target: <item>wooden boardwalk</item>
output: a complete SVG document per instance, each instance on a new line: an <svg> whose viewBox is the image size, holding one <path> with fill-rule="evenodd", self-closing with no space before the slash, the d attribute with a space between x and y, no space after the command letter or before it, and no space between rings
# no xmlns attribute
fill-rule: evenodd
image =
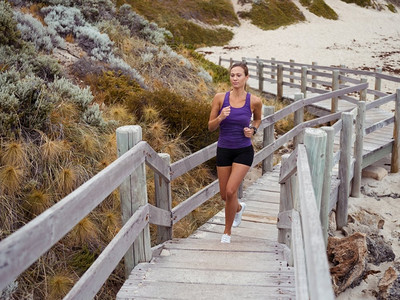
<svg viewBox="0 0 400 300"><path fill-rule="evenodd" d="M289 267L285 258L285 247L277 242L278 229L276 225L279 208L280 187L278 183L279 171L279 165L272 171L261 177L246 190L242 199L247 205L241 224L238 228L233 228L231 244L221 244L220 239L224 229L224 211L220 212L186 239L174 239L165 243L159 255L155 256L149 263L142 263L136 266L118 294L116 299L258 299L295 299L295 285L293 268Z"/></svg>

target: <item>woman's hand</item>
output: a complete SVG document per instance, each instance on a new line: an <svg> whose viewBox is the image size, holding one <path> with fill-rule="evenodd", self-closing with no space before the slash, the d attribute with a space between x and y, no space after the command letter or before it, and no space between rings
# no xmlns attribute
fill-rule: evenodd
<svg viewBox="0 0 400 300"><path fill-rule="evenodd" d="M250 138L254 135L254 130L252 128L246 127L243 129L245 137Z"/></svg>
<svg viewBox="0 0 400 300"><path fill-rule="evenodd" d="M230 106L228 106L224 107L221 111L220 116L219 114L218 119L221 121L225 119L226 119L226 116L227 118L230 114L231 109Z"/></svg>

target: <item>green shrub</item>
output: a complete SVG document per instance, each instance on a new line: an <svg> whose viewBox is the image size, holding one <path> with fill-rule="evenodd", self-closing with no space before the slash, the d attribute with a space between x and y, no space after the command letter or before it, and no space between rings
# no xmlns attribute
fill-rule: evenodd
<svg viewBox="0 0 400 300"><path fill-rule="evenodd" d="M241 12L240 15L241 17L250 19L253 24L265 30L271 30L305 20L304 16L298 8L292 1L288 0L268 0L264 1L260 1L256 3L253 3L252 8L249 12Z"/></svg>
<svg viewBox="0 0 400 300"><path fill-rule="evenodd" d="M6 46L0 45L0 64L5 68L14 68L24 75L33 74L47 81L53 81L56 76L60 76L62 72L61 66L58 64L57 60L49 56L45 55L38 55L37 51L31 43L24 43L21 48L17 51L14 47L10 46Z"/></svg>
<svg viewBox="0 0 400 300"><path fill-rule="evenodd" d="M387 7L391 12L396 13L397 11L394 5L390 3L390 4L387 5Z"/></svg>
<svg viewBox="0 0 400 300"><path fill-rule="evenodd" d="M226 0L206 1L209 3L204 3L205 1L190 0L184 1L173 0L159 1L151 1L151 2L135 0L124 1L117 1L117 5L121 5L126 3L130 4L135 11L149 21L155 22L160 26L165 28L172 33L172 37L168 42L176 45L183 44L191 48L195 48L206 45L210 46L217 45L224 45L232 39L233 34L230 30L223 28L215 29L207 29L192 22L192 18L208 24L225 24L233 26L239 23L237 18L233 11L232 3Z"/></svg>
<svg viewBox="0 0 400 300"><path fill-rule="evenodd" d="M201 54L193 50L189 51L190 56L194 58L195 60L199 62L202 67L211 74L214 83L229 83L229 74L228 70L224 67L217 65L210 61L206 59L205 59L204 55Z"/></svg>
<svg viewBox="0 0 400 300"><path fill-rule="evenodd" d="M20 12L15 12L15 17L18 22L17 28L19 29L22 35L23 40L32 42L37 50L43 50L47 52L52 52L55 47L65 47L65 43L63 39L58 35L56 31L50 28L44 26L40 21L33 17L29 14L25 14Z"/></svg>
<svg viewBox="0 0 400 300"><path fill-rule="evenodd" d="M300 3L304 6L308 8L310 12L314 13L315 15L329 19L336 20L338 19L338 16L335 11L324 2L324 0L300 0Z"/></svg>
<svg viewBox="0 0 400 300"><path fill-rule="evenodd" d="M165 121L172 133L176 135L181 134L182 138L187 141L187 145L191 148L192 151L196 151L216 141L217 139L217 132L208 132L208 122L211 106L209 102L194 101L194 100L189 101L184 99L180 96L166 89L152 91L142 91L133 95L126 102L128 109L140 119L143 115L143 109L147 106L151 106L158 110L163 120Z"/></svg>
<svg viewBox="0 0 400 300"><path fill-rule="evenodd" d="M0 45L19 46L20 44L20 34L17 28L17 22L13 18L13 11L10 5L5 1L0 1Z"/></svg>
<svg viewBox="0 0 400 300"><path fill-rule="evenodd" d="M49 123L49 113L53 107L53 102L44 91L45 85L43 80L33 75L22 77L17 71L11 70L0 73L0 84L1 88L0 95L0 135L4 137L9 136L19 136L23 130L46 130Z"/></svg>
<svg viewBox="0 0 400 300"><path fill-rule="evenodd" d="M368 7L372 5L371 0L342 0L343 2L350 3L354 3L359 6L364 7Z"/></svg>

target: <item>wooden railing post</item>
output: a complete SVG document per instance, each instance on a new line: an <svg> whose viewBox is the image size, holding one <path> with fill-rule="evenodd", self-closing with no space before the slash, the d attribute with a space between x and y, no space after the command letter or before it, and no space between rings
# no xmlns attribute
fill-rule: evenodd
<svg viewBox="0 0 400 300"><path fill-rule="evenodd" d="M271 67L272 65L271 72L271 79L275 79L274 71L275 72L276 72L274 66L276 65L274 61L275 61L275 58L271 58Z"/></svg>
<svg viewBox="0 0 400 300"><path fill-rule="evenodd" d="M340 150L339 171L339 175L340 183L338 193L338 198L336 212L336 217L337 229L341 230L340 229L347 224L348 212L348 204L349 190L350 178L351 156L351 149L353 121L353 114L350 112L342 112L342 128L340 136Z"/></svg>
<svg viewBox="0 0 400 300"><path fill-rule="evenodd" d="M301 69L301 93L303 93L305 99L307 96L307 72L308 68L306 66L302 66Z"/></svg>
<svg viewBox="0 0 400 300"><path fill-rule="evenodd" d="M259 83L259 88L258 88L260 92L263 92L264 80L264 65L262 61L258 61L257 64L258 77Z"/></svg>
<svg viewBox="0 0 400 300"><path fill-rule="evenodd" d="M222 57L220 56L219 55L218 65L221 66L222 61Z"/></svg>
<svg viewBox="0 0 400 300"><path fill-rule="evenodd" d="M277 99L278 101L282 100L283 96L283 66L282 64L278 64L277 69Z"/></svg>
<svg viewBox="0 0 400 300"><path fill-rule="evenodd" d="M360 101L366 101L367 99L367 89L364 89L360 91ZM367 81L367 78L361 78L360 83L367 83L368 79Z"/></svg>
<svg viewBox="0 0 400 300"><path fill-rule="evenodd" d="M316 80L317 78L317 76L316 75L312 75L312 80ZM312 82L312 87L316 88L315 87L318 85L314 82ZM312 62L313 67L314 66L317 66L318 65L317 62ZM316 68L312 68L312 71L316 71L317 70Z"/></svg>
<svg viewBox="0 0 400 300"><path fill-rule="evenodd" d="M363 150L363 144L365 132L365 123L366 105L366 101L360 101L358 104L357 116L355 130L356 138L354 148L354 155L355 161L354 168L354 172L352 184L351 195L353 197L360 197L360 193L362 172Z"/></svg>
<svg viewBox="0 0 400 300"><path fill-rule="evenodd" d="M154 173L155 193L156 207L169 211L171 211L172 206L171 193L171 184L162 177L156 173ZM157 244L160 244L168 240L171 240L173 236L172 225L172 220L171 223L171 227L157 226ZM170 155L167 153L160 153L159 155L164 161L170 167Z"/></svg>
<svg viewBox="0 0 400 300"><path fill-rule="evenodd" d="M263 148L270 144L274 141L274 124L272 124L264 128L263 133ZM262 174L264 174L267 172L272 171L273 167L273 153L265 159L263 160L262 165ZM265 118L266 117L270 115L274 114L275 110L274 106L266 106L265 105L263 114Z"/></svg>
<svg viewBox="0 0 400 300"><path fill-rule="evenodd" d="M331 182L332 171L333 157L334 135L335 135L333 127L324 126L320 128L325 131L327 135L326 147L326 151L324 175L322 191L321 200L320 218L321 222L325 245L327 245L329 224L329 213L330 215L329 206L330 202Z"/></svg>
<svg viewBox="0 0 400 300"><path fill-rule="evenodd" d="M400 89L397 89L396 95L394 116L395 118L393 136L393 142L391 158L391 172L394 173L399 173L400 157L400 118Z"/></svg>
<svg viewBox="0 0 400 300"><path fill-rule="evenodd" d="M143 163L122 183L119 189L120 195L122 214L122 219L124 225L138 208L143 205L147 204L147 193L146 180L145 163ZM134 267L140 262L150 261L152 255L151 252L151 244L149 226L148 223L146 226L125 255L125 275L127 279L130 273ZM120 127L116 130L117 140L117 144L118 158L125 153L142 140L142 130L140 126L134 125L136 126L126 126Z"/></svg>
<svg viewBox="0 0 400 300"><path fill-rule="evenodd" d="M279 213L283 213L289 211L293 208L293 202L292 193L295 193L297 191L296 187L292 186L292 182L289 178L286 182L280 184L280 198ZM278 228L278 242L286 244L289 248L291 245L291 229L287 228ZM281 163L283 164L289 158L289 154L284 154L281 158Z"/></svg>
<svg viewBox="0 0 400 300"><path fill-rule="evenodd" d="M377 91L381 91L381 78L377 76L375 76L375 90ZM382 69L383 68L380 67L376 68L375 72L376 74L380 74L382 73ZM376 94L374 98L375 100L379 98L378 94L377 96Z"/></svg>
<svg viewBox="0 0 400 300"><path fill-rule="evenodd" d="M332 73L332 91L338 90L339 88L339 70L333 70ZM336 113L338 110L338 97L333 97L331 100L331 113ZM332 126L332 123L331 124Z"/></svg>
<svg viewBox="0 0 400 300"><path fill-rule="evenodd" d="M296 126L304 122L304 107L301 107L301 108L294 112L294 126ZM304 133L302 130L302 132L295 136L294 139L294 147L296 148L298 144L299 144L303 143L303 139ZM294 102L302 100L304 97L302 93L295 93L294 96Z"/></svg>
<svg viewBox="0 0 400 300"><path fill-rule="evenodd" d="M230 59L229 70L231 68L233 64L233 60L231 56Z"/></svg>
<svg viewBox="0 0 400 300"><path fill-rule="evenodd" d="M325 162L325 156L327 135L324 131L320 129L310 128L306 128L304 136L304 144L306 148L310 167L311 174L315 196L315 199L317 204L318 212L320 211L322 190L324 176Z"/></svg>
<svg viewBox="0 0 400 300"><path fill-rule="evenodd" d="M291 70L290 69L290 74L291 78L290 79L290 83L294 83L294 79L291 77L294 76L294 73L292 69L295 67L293 66L295 65L291 64L289 66ZM290 63L294 63L295 61L292 59L290 59Z"/></svg>

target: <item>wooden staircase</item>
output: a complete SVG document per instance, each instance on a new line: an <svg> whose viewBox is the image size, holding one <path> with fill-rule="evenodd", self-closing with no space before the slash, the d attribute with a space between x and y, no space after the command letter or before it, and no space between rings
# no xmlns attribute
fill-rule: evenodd
<svg viewBox="0 0 400 300"><path fill-rule="evenodd" d="M137 265L117 295L117 299L258 299L295 299L295 285L293 268L289 267L285 258L285 246L276 242L278 231L276 225L276 219L279 209L279 200L278 167L273 172L265 174L254 183L246 190L242 199L247 205L241 224L238 228L233 228L231 244L221 244L220 240L224 227L224 210L219 213L186 239L174 239L165 243L159 254L153 258L151 262Z"/></svg>

